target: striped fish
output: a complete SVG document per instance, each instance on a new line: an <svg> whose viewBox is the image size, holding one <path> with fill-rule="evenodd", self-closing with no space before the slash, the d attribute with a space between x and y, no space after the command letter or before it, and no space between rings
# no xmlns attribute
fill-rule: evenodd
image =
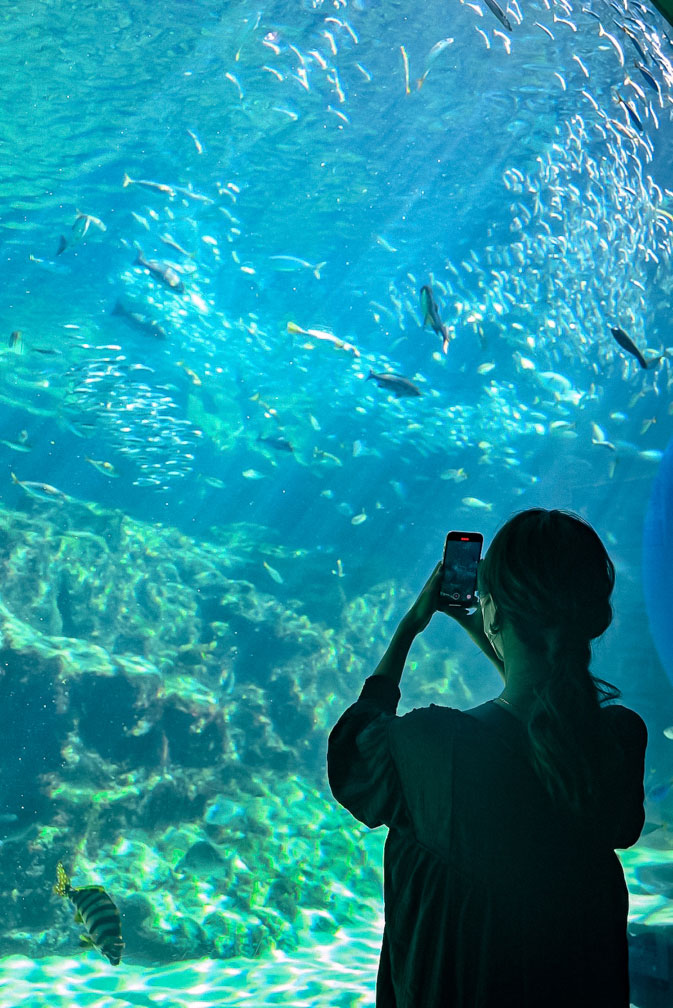
<svg viewBox="0 0 673 1008"><path fill-rule="evenodd" d="M61 862L57 866L57 881L53 891L58 895L67 897L76 909L75 921L84 923L88 933L86 937L109 961L113 965L119 965L124 945L121 933L121 921L119 911L112 900L101 886L72 887L68 876Z"/></svg>

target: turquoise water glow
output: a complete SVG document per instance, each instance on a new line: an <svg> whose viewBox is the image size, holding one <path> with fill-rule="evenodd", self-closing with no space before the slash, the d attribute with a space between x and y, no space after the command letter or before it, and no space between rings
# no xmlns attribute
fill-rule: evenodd
<svg viewBox="0 0 673 1008"><path fill-rule="evenodd" d="M33 0L6 5L2 13L3 170L1 177L4 276L0 360L0 640L5 749L0 765L0 871L5 891L0 1004L203 1004L371 1005L380 928L382 836L357 825L330 798L323 769L327 732L375 665L399 617L439 557L448 528L479 528L487 541L509 513L532 505L571 507L596 526L617 565L616 621L596 650L595 671L617 685L650 728L647 835L623 859L632 898L634 1003L647 1008L670 947L673 700L665 583L651 555L670 561L667 476L661 476L644 572L640 553L650 493L672 433L671 236L673 229L673 29L639 2L511 1L508 33L485 4L442 0L274 0L264 3ZM403 685L403 708L434 702L467 707L491 697L498 683L452 627L437 621L414 649ZM119 968L80 946L70 907L51 892L59 858L79 885L104 884L119 905L127 951ZM419 289L431 284L450 342L423 325ZM401 396L369 373L403 375L421 395ZM649 364L644 369L610 332L621 327Z"/></svg>

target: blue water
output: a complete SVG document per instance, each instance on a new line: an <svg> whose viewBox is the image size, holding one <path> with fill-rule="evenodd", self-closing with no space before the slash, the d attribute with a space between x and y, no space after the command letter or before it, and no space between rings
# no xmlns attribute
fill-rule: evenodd
<svg viewBox="0 0 673 1008"><path fill-rule="evenodd" d="M316 628L315 652L282 655L290 674L332 647L336 681L312 729L305 710L286 732L296 751L282 771L323 789L322 754L329 718L349 704L407 603L437 560L448 528L479 528L487 541L509 513L533 505L573 508L596 526L617 565L616 622L597 650L596 667L649 722L651 819L668 829L673 712L665 579L642 555L643 529L652 487L671 436L671 234L673 230L673 29L641 4L545 2L509 6L510 34L484 5L453 2L275 2L15 3L3 18L0 81L4 98L2 195L3 279L0 302L7 346L0 355L0 501L17 522L2 549L23 529L47 529L100 535L114 552L122 514L148 539L148 575L157 556L149 528L182 534L179 550L220 549L223 571L250 592L250 605L283 607ZM11 615L37 632L133 654L132 633L123 646L102 601L87 628L59 602L60 626L49 623L44 595L75 592L75 574L64 589L56 560L44 576L37 560L20 593L12 582L2 594ZM433 625L405 703L432 701L432 670L452 646L478 701L495 687L477 659ZM290 718L283 683L268 687L278 644L251 646L247 671L224 676L224 691L244 682L269 693L281 720ZM445 355L440 337L423 323L418 292L430 283L451 338ZM423 395L399 399L368 379L370 371L403 374ZM57 822L59 805L17 812L20 827ZM136 263L138 252L175 270L178 291ZM655 874L646 892L663 901L662 919L670 925L670 884ZM651 364L644 370L610 335L620 326ZM670 466L658 476L657 517L671 505ZM24 734L36 728L39 704L27 703L14 712ZM671 560L651 518L647 557ZM297 688L307 708L325 687L318 674ZM21 795L21 774L9 759L1 777L9 793ZM40 957L40 943L26 937L0 947ZM66 496L55 501L32 497L28 484L48 484ZM193 681L212 685L218 674L205 658ZM114 738L99 748L115 767L123 763ZM640 44L658 91L634 63L642 57L625 27ZM660 834L655 860L670 861L670 834ZM184 562L176 576L187 592L198 592ZM13 930L36 937L41 928L29 917ZM43 729L58 752L64 727ZM242 727L253 717L242 698ZM18 576L14 558L4 576Z"/></svg>

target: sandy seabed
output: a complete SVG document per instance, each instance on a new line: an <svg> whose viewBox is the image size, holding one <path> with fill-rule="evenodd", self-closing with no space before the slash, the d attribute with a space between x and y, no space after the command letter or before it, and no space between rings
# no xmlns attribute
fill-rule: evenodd
<svg viewBox="0 0 673 1008"><path fill-rule="evenodd" d="M254 1008L276 1005L309 1006L313 1008L371 1008L374 1004L375 981L380 947L380 929L366 932L340 931L332 943L316 945L288 954L276 950L266 959L197 960L154 968L127 964L112 968L91 950L76 958L52 957L36 960L13 955L0 961L0 1008L106 1008L129 1008L133 1006L171 1008L218 1008L222 1006L250 1006Z"/></svg>

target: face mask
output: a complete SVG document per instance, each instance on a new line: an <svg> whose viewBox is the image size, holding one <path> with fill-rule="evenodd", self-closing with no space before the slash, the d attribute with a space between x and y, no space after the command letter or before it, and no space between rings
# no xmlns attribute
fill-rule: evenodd
<svg viewBox="0 0 673 1008"><path fill-rule="evenodd" d="M487 631L485 631L486 635L493 650L500 661L504 662L504 655L495 635L494 635Z"/></svg>
<svg viewBox="0 0 673 1008"><path fill-rule="evenodd" d="M495 613L493 603L489 595L487 596L485 602L482 607L482 616L484 624L484 631L494 652L500 661L505 661L500 643L500 634L492 634L489 628L492 624Z"/></svg>

